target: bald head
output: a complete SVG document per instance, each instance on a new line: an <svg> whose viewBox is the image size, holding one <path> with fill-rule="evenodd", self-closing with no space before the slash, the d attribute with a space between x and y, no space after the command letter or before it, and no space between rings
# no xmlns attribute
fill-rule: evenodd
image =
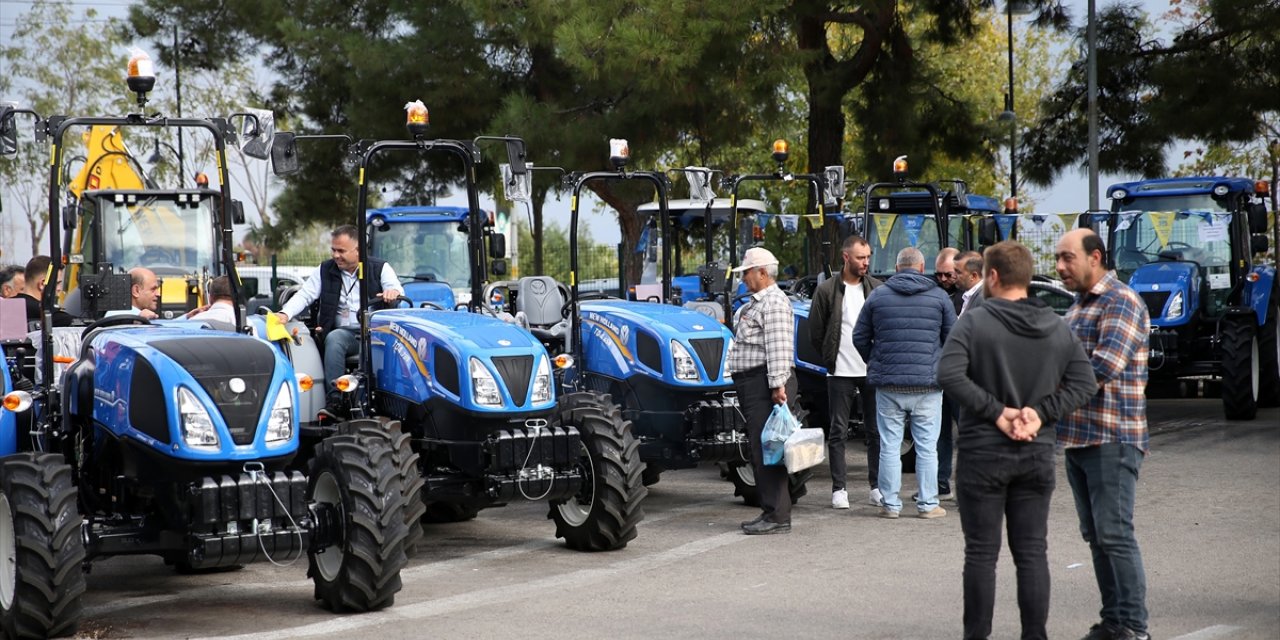
<svg viewBox="0 0 1280 640"><path fill-rule="evenodd" d="M129 271L131 282L131 295L133 306L140 310L156 311L160 300L161 285L155 273L146 267L135 267Z"/></svg>
<svg viewBox="0 0 1280 640"><path fill-rule="evenodd" d="M1086 292L1107 274L1105 254L1105 246L1100 236L1090 229L1076 229L1065 234L1058 243L1055 254L1057 271L1065 286L1070 290L1078 292Z"/></svg>

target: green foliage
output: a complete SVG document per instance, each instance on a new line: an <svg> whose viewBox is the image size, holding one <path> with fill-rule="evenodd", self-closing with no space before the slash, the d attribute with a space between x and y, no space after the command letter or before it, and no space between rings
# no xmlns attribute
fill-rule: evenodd
<svg viewBox="0 0 1280 640"><path fill-rule="evenodd" d="M544 228L541 243L546 266L542 273L537 273L527 259L535 243L528 224L522 219L517 219L518 243L521 253L516 259L515 264L517 270L510 275L516 277L535 275L546 275L568 284L570 266L569 239L567 230L554 222ZM584 224L578 242L580 271L579 281L597 279L616 278L618 274L618 257L616 247L595 242L591 237L589 226Z"/></svg>
<svg viewBox="0 0 1280 640"><path fill-rule="evenodd" d="M1100 171L1157 178L1167 172L1164 149L1176 140L1199 140L1213 145L1251 141L1265 134L1264 120L1280 110L1280 25L1280 13L1274 0L1216 0L1202 3L1203 12L1185 23L1169 42L1150 37L1151 25L1134 6L1120 4L1105 8L1098 16L1098 47L1097 52ZM1082 43L1076 63L1042 106L1042 116L1028 136L1023 163L1030 180L1046 185L1062 171L1085 161L1087 152L1087 54ZM1077 37L1084 42L1083 26Z"/></svg>

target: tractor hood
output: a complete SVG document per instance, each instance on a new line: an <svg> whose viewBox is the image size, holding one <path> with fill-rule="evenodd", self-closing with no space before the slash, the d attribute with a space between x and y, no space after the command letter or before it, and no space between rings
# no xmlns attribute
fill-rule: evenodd
<svg viewBox="0 0 1280 640"><path fill-rule="evenodd" d="M726 327L709 316L690 309L648 302L605 300L585 302L581 306L583 349L588 362L588 370L600 372L612 377L625 378L639 374L661 379L666 384L682 387L729 384L724 365L732 335Z"/></svg>
<svg viewBox="0 0 1280 640"><path fill-rule="evenodd" d="M1159 261L1141 265L1131 275L1129 285L1143 300L1147 305L1152 325L1159 327L1173 327L1188 323L1199 306L1199 287L1195 285L1199 277L1199 268L1195 263L1178 261Z"/></svg>
<svg viewBox="0 0 1280 640"><path fill-rule="evenodd" d="M372 364L378 388L418 404L442 396L464 411L482 414L506 414L547 410L554 405L550 359L544 347L528 331L508 322L481 314L423 309L397 309L377 312L371 315Z"/></svg>
<svg viewBox="0 0 1280 640"><path fill-rule="evenodd" d="M281 353L266 342L242 334L183 327L135 326L100 330L91 335L88 355L69 369L66 382L70 396L87 399L83 385L92 384L92 411L95 421L118 438L133 440L168 456L199 462L251 460L292 454L297 449L299 392L293 369Z"/></svg>

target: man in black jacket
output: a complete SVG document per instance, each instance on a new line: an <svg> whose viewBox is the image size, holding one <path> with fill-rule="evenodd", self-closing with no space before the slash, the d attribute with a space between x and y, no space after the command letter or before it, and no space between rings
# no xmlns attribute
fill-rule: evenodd
<svg viewBox="0 0 1280 640"><path fill-rule="evenodd" d="M345 358L359 353L359 314L365 304L360 299L358 230L353 224L337 227L331 234L331 259L323 262L303 284L297 294L288 300L277 313L282 322L286 322L316 302L315 332L323 342L326 397L326 408L320 413L323 419L336 420L345 412L340 394L332 385L345 371ZM370 257L367 267L374 276L369 279L369 294L389 303L401 296L403 290L391 264Z"/></svg>
<svg viewBox="0 0 1280 640"><path fill-rule="evenodd" d="M873 289L883 283L868 274L871 248L866 240L855 234L847 237L842 246L843 268L837 277L829 278L818 285L813 296L809 317L810 340L827 370L827 385L830 423L827 435L832 484L832 507L840 509L850 508L846 486L847 466L845 446L855 391L860 402L866 436L871 505L880 506L880 497L877 485L879 446L873 390L866 385L866 365L852 343L852 333L863 304Z"/></svg>
<svg viewBox="0 0 1280 640"><path fill-rule="evenodd" d="M40 321L43 314L43 298L52 261L50 257L45 255L37 255L29 260L24 271L25 276L24 281L25 290L13 297L17 299L22 299L25 303L28 322ZM51 325L55 327L64 327L73 325L74 317L62 309L56 307L51 315Z"/></svg>
<svg viewBox="0 0 1280 640"><path fill-rule="evenodd" d="M1055 484L1053 423L1087 401L1098 389L1090 362L1067 325L1043 301L1027 296L1034 264L1029 251L1016 241L1003 241L985 250L984 276L985 301L961 314L944 347L938 370L938 382L960 407L957 476L962 531L965 537L963 638L987 638L991 631L995 592L995 569L1000 550L1003 520L1007 518L1010 550L1016 567L1023 639L1045 638L1051 585L1047 560L1047 531L1050 500Z"/></svg>

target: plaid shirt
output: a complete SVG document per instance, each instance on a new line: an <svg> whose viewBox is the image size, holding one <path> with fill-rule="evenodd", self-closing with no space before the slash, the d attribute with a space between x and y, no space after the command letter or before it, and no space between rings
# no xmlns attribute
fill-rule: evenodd
<svg viewBox="0 0 1280 640"><path fill-rule="evenodd" d="M742 311L736 325L736 334L728 355L727 363L730 375L767 365L768 387L775 388L784 386L792 373L795 346L793 309L790 301L777 285L772 285L751 295L751 301Z"/></svg>
<svg viewBox="0 0 1280 640"><path fill-rule="evenodd" d="M1115 442L1130 444L1146 453L1149 446L1149 435L1146 418L1145 388L1148 376L1149 315L1146 306L1135 292L1109 273L1087 292L1079 296L1066 315L1067 322L1082 344L1091 361L1100 389L1084 406L1057 422L1057 441L1065 448L1083 447Z"/></svg>

